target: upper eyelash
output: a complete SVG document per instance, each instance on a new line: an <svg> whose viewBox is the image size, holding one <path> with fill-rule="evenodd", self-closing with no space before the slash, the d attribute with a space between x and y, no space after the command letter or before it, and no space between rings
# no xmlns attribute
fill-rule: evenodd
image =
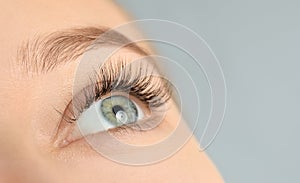
<svg viewBox="0 0 300 183"><path fill-rule="evenodd" d="M87 87L83 88L80 92L80 97L74 96L72 101L68 104L67 109L69 111L65 111L63 115L65 119L69 122L75 122L83 111L91 106L94 102L99 100L105 95L113 91L119 91L128 93L138 99L145 104L150 107L158 107L164 104L170 99L171 95L171 86L169 82L162 77L157 77L152 75L153 69L148 62L143 62L143 66L138 66L136 70L129 64L127 64L126 58L120 58L117 60L111 60L102 65L98 72L95 69L94 74L90 78L90 82ZM67 112L71 115L65 116ZM154 82L155 78L157 80Z"/></svg>
<svg viewBox="0 0 300 183"><path fill-rule="evenodd" d="M108 65L104 65L101 69L103 71L97 74L96 73L98 84L96 87L98 93L104 95L112 91L112 90L128 92L150 106L151 107L157 107L165 103L170 97L171 90L170 89L170 83L165 79L163 77L156 76L153 75L153 68L150 68L150 64L147 62L143 62L145 63L143 66L139 65L138 70L133 68L132 65L127 65L125 60L118 59L118 65L114 65L115 61L107 62ZM159 78L159 82L154 83L153 79L157 79ZM106 69L110 67L112 69ZM143 71L142 68L146 68ZM111 72L113 68L114 72Z"/></svg>

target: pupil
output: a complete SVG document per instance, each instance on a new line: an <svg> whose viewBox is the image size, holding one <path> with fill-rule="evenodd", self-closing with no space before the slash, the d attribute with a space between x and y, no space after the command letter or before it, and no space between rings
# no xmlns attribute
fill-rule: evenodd
<svg viewBox="0 0 300 183"><path fill-rule="evenodd" d="M122 107L118 105L114 105L116 106L113 106L112 110L115 115L117 115L115 114L119 111L124 111Z"/></svg>

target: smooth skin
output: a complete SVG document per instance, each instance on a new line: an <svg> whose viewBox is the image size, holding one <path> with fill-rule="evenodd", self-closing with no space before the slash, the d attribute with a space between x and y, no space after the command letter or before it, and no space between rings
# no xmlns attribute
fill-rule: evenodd
<svg viewBox="0 0 300 183"><path fill-rule="evenodd" d="M90 0L86 1L73 0L49 1L28 0L24 1L18 0L6 1L2 0L0 4L1 8L0 15L1 28L0 33L0 166L0 182L11 183L53 183L68 182L72 183L93 182L187 182L219 183L223 181L220 175L205 153L200 151L195 138L190 138L182 148L170 158L150 165L142 166L133 166L120 164L105 158L91 148L83 139L70 144L66 147L59 148L55 147L51 138L61 117L49 106L64 106L66 98L70 99L73 78L78 62L66 64L46 74L33 77L25 77L22 67L18 67L16 53L22 42L38 34L49 33L54 31L76 27L93 26L99 26L114 27L126 22L130 19L118 6L111 1ZM147 132L141 132L129 137L124 134L125 137L118 137L127 142L142 144L154 141L165 133L169 133L176 124L164 122L157 129ZM168 112L166 121L175 121L179 114L171 100L172 109ZM140 56L129 50L124 50L117 54L135 58Z"/></svg>

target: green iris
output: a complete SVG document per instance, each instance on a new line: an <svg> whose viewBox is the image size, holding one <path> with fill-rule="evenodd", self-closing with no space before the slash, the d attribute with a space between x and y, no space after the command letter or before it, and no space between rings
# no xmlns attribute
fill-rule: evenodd
<svg viewBox="0 0 300 183"><path fill-rule="evenodd" d="M138 111L136 106L131 100L126 97L117 95L119 96L113 96L103 99L101 105L100 104L101 111L105 119L109 122L116 126L122 126L120 125L131 123L136 121L138 117Z"/></svg>

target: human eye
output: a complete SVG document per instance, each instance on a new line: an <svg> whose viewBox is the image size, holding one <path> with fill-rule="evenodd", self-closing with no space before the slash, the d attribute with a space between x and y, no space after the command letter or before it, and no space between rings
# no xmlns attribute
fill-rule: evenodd
<svg viewBox="0 0 300 183"><path fill-rule="evenodd" d="M108 131L123 131L127 132L138 131L147 131L157 127L161 122L164 115L167 109L166 105L171 96L171 86L168 81L161 76L154 65L145 60L141 61L128 63L126 59L123 60L119 58L115 60L112 59L102 65L100 69L94 71L89 83L85 87L75 94L72 100L68 104L66 108L62 113L62 118L58 133L62 133L58 139L59 146L65 146L73 142L86 136Z"/></svg>
<svg viewBox="0 0 300 183"><path fill-rule="evenodd" d="M91 107L82 114L78 121L80 124L79 120L84 122L86 120L97 120L98 117L100 120L104 129L91 129L93 130L102 131L133 123L142 118L144 114L141 108L131 99L125 96L121 95L114 95L101 99L93 104Z"/></svg>

